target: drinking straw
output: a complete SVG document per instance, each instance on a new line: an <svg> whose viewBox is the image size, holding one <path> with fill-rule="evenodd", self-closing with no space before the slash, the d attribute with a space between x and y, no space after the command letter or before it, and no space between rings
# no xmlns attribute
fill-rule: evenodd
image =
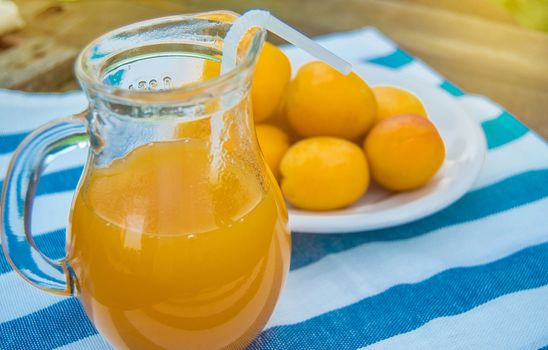
<svg viewBox="0 0 548 350"><path fill-rule="evenodd" d="M248 30L255 27L260 27L272 32L296 46L306 51L313 56L325 62L343 74L348 75L352 70L351 64L323 47L285 23L275 17L267 10L251 10L246 12L235 20L224 38L223 51L221 66L221 74L228 72L236 66L237 49L241 40Z"/></svg>

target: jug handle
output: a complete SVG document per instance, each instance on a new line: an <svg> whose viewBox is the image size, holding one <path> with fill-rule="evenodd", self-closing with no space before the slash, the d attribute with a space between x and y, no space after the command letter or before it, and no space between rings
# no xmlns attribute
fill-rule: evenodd
<svg viewBox="0 0 548 350"><path fill-rule="evenodd" d="M85 124L87 110L70 117L56 120L42 126L31 133L23 140L16 150L10 162L3 186L1 200L1 240L4 253L11 266L29 283L43 290L62 295L73 295L75 279L64 258L56 261L49 258L39 250L31 234L31 217L33 202L40 175L45 166L56 154L89 144Z"/></svg>

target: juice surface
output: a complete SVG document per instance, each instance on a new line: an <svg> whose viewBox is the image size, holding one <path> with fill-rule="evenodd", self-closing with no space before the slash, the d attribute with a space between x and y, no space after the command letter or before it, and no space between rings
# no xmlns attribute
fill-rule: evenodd
<svg viewBox="0 0 548 350"><path fill-rule="evenodd" d="M69 262L77 278L80 297L88 315L98 329L116 347L122 349L216 349L244 347L264 326L275 304L288 268L290 249L290 239L278 189L259 178L258 172L236 158L224 158L212 177L212 162L206 142L196 140L183 140L153 143L139 147L123 158L115 161L107 168L89 170L74 202L68 243Z"/></svg>

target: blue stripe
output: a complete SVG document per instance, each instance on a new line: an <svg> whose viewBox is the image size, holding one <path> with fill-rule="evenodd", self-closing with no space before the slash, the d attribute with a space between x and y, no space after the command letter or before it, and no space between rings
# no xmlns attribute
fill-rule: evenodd
<svg viewBox="0 0 548 350"><path fill-rule="evenodd" d="M61 229L56 231L36 237L35 241L41 251L47 256L55 260L63 258L65 255L64 249L65 245L65 229ZM42 277L47 279L49 277L38 270L34 260L30 259L31 254L29 252L27 260L19 259L18 262L20 268L26 268L30 270L36 271L35 273ZM2 252L0 252L0 275L12 271L11 266ZM18 249L30 250L30 246L24 242L19 242L17 243L22 246ZM26 282L20 281L24 283Z"/></svg>
<svg viewBox="0 0 548 350"><path fill-rule="evenodd" d="M30 132L23 132L25 133L9 134L0 134L0 154L4 154L9 153L14 151L17 147L29 133Z"/></svg>
<svg viewBox="0 0 548 350"><path fill-rule="evenodd" d="M446 80L444 80L440 85L440 87L452 95L456 97L463 96L464 94L464 92L459 88L450 82Z"/></svg>
<svg viewBox="0 0 548 350"><path fill-rule="evenodd" d="M498 297L522 290L537 288L548 284L548 275L545 270L548 259L548 243L525 249L506 258L487 264L475 267L457 268L444 271L420 283L397 285L384 292L339 309L293 325L274 327L263 332L247 349L292 349L296 348L313 349L354 349L368 345L396 335L414 330L435 318L460 314Z"/></svg>
<svg viewBox="0 0 548 350"><path fill-rule="evenodd" d="M78 183L84 168L83 166L78 166L54 172L44 175L40 176L38 187L36 191L36 195L42 195L69 191L73 191L76 187ZM3 181L0 181L0 189L3 188Z"/></svg>
<svg viewBox="0 0 548 350"><path fill-rule="evenodd" d="M76 187L83 171L83 167L74 167L44 175L41 176L39 182L38 187L36 191L36 195L42 195L69 191L73 191ZM3 187L3 181L0 181L0 189L4 188Z"/></svg>
<svg viewBox="0 0 548 350"><path fill-rule="evenodd" d="M76 188L81 175L83 170L83 166L79 166L55 172L45 175L41 176L37 190L36 195L42 195L60 192L72 191Z"/></svg>
<svg viewBox="0 0 548 350"><path fill-rule="evenodd" d="M35 239L35 242L38 247L44 254L52 259L56 260L61 259L65 257L66 230L67 229L63 228L44 235L41 235Z"/></svg>
<svg viewBox="0 0 548 350"><path fill-rule="evenodd" d="M35 242L41 251L47 256L53 259L60 259L64 257L65 253L64 251L66 234L66 230L63 228L61 229L44 234L35 237ZM0 274L3 274L12 271L12 269L2 251L0 248ZM19 268L29 268L34 266L34 262L30 260ZM24 242L19 242L20 245L29 246Z"/></svg>
<svg viewBox="0 0 548 350"><path fill-rule="evenodd" d="M398 48L392 53L388 55L371 59L367 59L366 62L367 62L384 66L391 68L399 68L413 61L413 57L408 54L404 51Z"/></svg>
<svg viewBox="0 0 548 350"><path fill-rule="evenodd" d="M98 333L88 319L77 299L72 297L36 312L20 318L1 324L0 325L0 348L8 350L38 350L53 349Z"/></svg>
<svg viewBox="0 0 548 350"><path fill-rule="evenodd" d="M508 143L522 136L528 132L528 128L506 111L504 111L496 118L482 122L481 125L486 136L488 149L492 149Z"/></svg>
<svg viewBox="0 0 548 350"><path fill-rule="evenodd" d="M301 268L317 261L329 254L335 253L353 248L362 244L375 241L390 241L411 238L444 227L478 219L534 201L548 196L548 169L528 172L505 179L497 183L468 193L455 203L443 210L426 218L407 224L391 228L351 234L312 234L292 233L292 239L293 245L292 252L291 269Z"/></svg>

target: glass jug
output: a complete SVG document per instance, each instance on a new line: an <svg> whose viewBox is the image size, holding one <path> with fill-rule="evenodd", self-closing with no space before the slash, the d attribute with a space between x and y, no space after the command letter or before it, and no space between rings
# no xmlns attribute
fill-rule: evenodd
<svg viewBox="0 0 548 350"><path fill-rule="evenodd" d="M16 152L8 170L2 196L2 246L13 268L34 286L53 293L78 296L93 324L111 344L120 349L209 349L242 348L263 328L273 310L288 270L291 243L287 223L287 212L277 184L262 158L255 135L249 93L251 78L258 53L265 39L265 32L260 29L249 32L239 49L238 65L233 70L219 77L219 65L224 37L236 15L230 11L168 17L141 22L118 29L100 37L83 50L76 62L76 74L89 100L89 109L80 114L45 125L26 138ZM89 155L73 201L67 232L66 258L53 262L38 250L30 233L32 204L41 170L52 157L72 148L89 144Z"/></svg>

